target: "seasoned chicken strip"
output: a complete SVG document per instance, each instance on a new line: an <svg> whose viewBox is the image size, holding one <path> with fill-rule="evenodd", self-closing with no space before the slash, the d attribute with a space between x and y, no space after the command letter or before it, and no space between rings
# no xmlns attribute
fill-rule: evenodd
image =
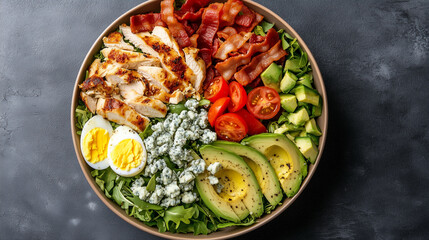
<svg viewBox="0 0 429 240"><path fill-rule="evenodd" d="M154 99L144 96L138 96L140 97L132 98L126 98L125 101L128 105L132 107L139 113L148 117L157 117L164 118L167 112L167 107L164 103L159 100Z"/></svg>
<svg viewBox="0 0 429 240"><path fill-rule="evenodd" d="M115 85L113 85L103 79L103 78L96 75L93 75L87 79L80 85L79 86L83 92L93 97L110 97L118 94L118 90Z"/></svg>
<svg viewBox="0 0 429 240"><path fill-rule="evenodd" d="M90 96L84 92L81 92L80 95L82 100L85 104L88 109L88 110L94 114L96 112L97 102L98 99Z"/></svg>
<svg viewBox="0 0 429 240"><path fill-rule="evenodd" d="M101 50L104 57L109 60L105 62L109 64L115 63L123 68L132 69L136 69L140 66L159 66L160 64L158 59L149 55L142 53L123 50L116 48L105 48Z"/></svg>
<svg viewBox="0 0 429 240"><path fill-rule="evenodd" d="M105 76L106 80L110 83L114 85L119 84L126 84L131 83L135 81L141 81L144 77L136 71L123 68L117 68L113 70L106 73Z"/></svg>
<svg viewBox="0 0 429 240"><path fill-rule="evenodd" d="M171 34L171 32L166 28L161 26L157 26L153 28L152 35L156 36L165 44L176 51L183 59L184 57L184 55L182 51L181 51L177 42Z"/></svg>
<svg viewBox="0 0 429 240"><path fill-rule="evenodd" d="M193 72L196 78L195 77L194 87L197 92L199 92L201 88L205 78L206 74L206 68L204 60L199 57L198 54L199 50L196 48L191 47L187 47L183 49L185 56L186 63Z"/></svg>
<svg viewBox="0 0 429 240"><path fill-rule="evenodd" d="M178 80L173 86L176 88L172 89L168 89L172 92L177 89L181 89L182 90L194 84L196 78L193 72L187 65L184 60L174 49L170 47L162 41L159 37L145 33L133 34L128 26L123 25L119 27L123 33L125 38L127 39L137 47L160 60L162 66L168 73L170 75Z"/></svg>
<svg viewBox="0 0 429 240"><path fill-rule="evenodd" d="M115 32L110 33L107 37L103 37L103 42L106 47L111 48L117 48L125 50L132 51L134 50L134 47L123 40L123 37L121 33L115 31Z"/></svg>
<svg viewBox="0 0 429 240"><path fill-rule="evenodd" d="M144 95L146 90L146 87L143 81L135 81L135 82L127 84L120 84L119 87L120 93L123 98L128 99L132 99L140 97Z"/></svg>
<svg viewBox="0 0 429 240"><path fill-rule="evenodd" d="M142 132L150 122L149 118L146 117L138 113L138 112L122 101L114 98L99 98L97 105L96 113L109 120L110 121L123 125L125 125L133 129L138 132Z"/></svg>

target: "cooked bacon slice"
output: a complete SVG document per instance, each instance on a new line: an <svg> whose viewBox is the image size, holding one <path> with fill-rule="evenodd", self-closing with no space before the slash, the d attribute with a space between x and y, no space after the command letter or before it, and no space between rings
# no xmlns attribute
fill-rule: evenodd
<svg viewBox="0 0 429 240"><path fill-rule="evenodd" d="M249 43L257 43L262 42L266 39L265 38L264 36L256 35L257 34L252 34L252 35L249 40Z"/></svg>
<svg viewBox="0 0 429 240"><path fill-rule="evenodd" d="M237 31L240 32L244 31L245 32L250 32L262 21L264 17L261 15L255 12L254 11L255 17L255 18L251 25L248 27L246 27L238 25L236 27Z"/></svg>
<svg viewBox="0 0 429 240"><path fill-rule="evenodd" d="M243 3L239 0L228 0L224 5L222 10L221 12L220 21L220 25L223 26L230 26L234 24L236 16L241 10L243 6Z"/></svg>
<svg viewBox="0 0 429 240"><path fill-rule="evenodd" d="M174 13L177 19L181 21L183 20L196 21L201 20L202 15L204 10L205 9L201 8L196 12L186 11L183 10L175 11L175 13Z"/></svg>
<svg viewBox="0 0 429 240"><path fill-rule="evenodd" d="M178 43L181 48L185 47L190 46L191 43L188 35L183 25L178 21L174 15L174 10L173 3L174 5L174 0L163 0L161 3L161 17L163 21L167 24L170 31Z"/></svg>
<svg viewBox="0 0 429 240"><path fill-rule="evenodd" d="M152 31L155 26L166 26L166 24L162 21L160 13L147 13L149 14L144 14L131 16L130 21L130 26L133 33L136 33L148 31Z"/></svg>
<svg viewBox="0 0 429 240"><path fill-rule="evenodd" d="M231 35L226 41L222 43L214 56L216 58L220 59L225 60L230 52L236 51L241 48L252 35L252 33L246 33L242 32L242 33Z"/></svg>
<svg viewBox="0 0 429 240"><path fill-rule="evenodd" d="M186 0L186 2L182 5L180 10L183 11L188 11L195 12L204 7L211 1L209 0Z"/></svg>
<svg viewBox="0 0 429 240"><path fill-rule="evenodd" d="M243 14L240 15L235 18L235 23L238 25L246 27L250 27L256 17L255 13L246 6L244 6L246 5L242 6L241 11Z"/></svg>
<svg viewBox="0 0 429 240"><path fill-rule="evenodd" d="M191 47L197 48L198 42L197 42L199 35L197 34L193 34L190 38L191 43Z"/></svg>
<svg viewBox="0 0 429 240"><path fill-rule="evenodd" d="M237 34L237 32L235 28L231 27L225 27L225 28L217 32L217 36L220 38L226 39L230 36L236 34Z"/></svg>
<svg viewBox="0 0 429 240"><path fill-rule="evenodd" d="M226 81L230 80L236 71L239 66L247 64L251 61L251 58L255 53L268 51L275 43L279 41L279 37L277 33L274 29L270 29L267 33L265 40L261 43L250 44L249 49L246 54L242 54L237 56L231 57L224 61L217 64L216 68Z"/></svg>
<svg viewBox="0 0 429 240"><path fill-rule="evenodd" d="M211 58L212 54L212 50L208 48L201 48L199 52L199 56L204 60L206 67L207 67L211 66L212 62Z"/></svg>
<svg viewBox="0 0 429 240"><path fill-rule="evenodd" d="M273 62L278 60L287 54L285 50L282 49L281 45L281 41L278 41L271 49L254 57L250 63L241 69L241 70L234 74L235 79L241 84L245 86L250 83L255 79Z"/></svg>
<svg viewBox="0 0 429 240"><path fill-rule="evenodd" d="M214 37L218 29L219 25L219 17L223 4L219 3L213 3L208 6L204 11L202 18L202 22L197 32L197 34L199 34L198 42L198 46L200 49L207 48L211 50Z"/></svg>

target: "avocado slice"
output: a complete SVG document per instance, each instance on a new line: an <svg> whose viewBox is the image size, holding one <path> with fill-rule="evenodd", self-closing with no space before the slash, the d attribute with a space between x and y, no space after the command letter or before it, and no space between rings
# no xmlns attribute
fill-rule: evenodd
<svg viewBox="0 0 429 240"><path fill-rule="evenodd" d="M310 119L307 111L305 107L301 107L294 113L292 113L288 114L287 118L289 122L297 126L301 126L303 125Z"/></svg>
<svg viewBox="0 0 429 240"><path fill-rule="evenodd" d="M303 155L312 163L314 163L318 155L318 151L319 152L317 147L313 142L310 137L299 137L295 138L296 145Z"/></svg>
<svg viewBox="0 0 429 240"><path fill-rule="evenodd" d="M292 124L286 123L285 123L282 125L274 131L274 133L278 133L281 134L291 131L299 131L304 129L303 127L299 127Z"/></svg>
<svg viewBox="0 0 429 240"><path fill-rule="evenodd" d="M306 122L305 126L306 132L315 136L320 136L322 135L321 131L316 122L314 118L313 118Z"/></svg>
<svg viewBox="0 0 429 240"><path fill-rule="evenodd" d="M322 110L322 98L319 98L319 102L318 106L313 106L312 109L311 113L311 117L317 117L321 116Z"/></svg>
<svg viewBox="0 0 429 240"><path fill-rule="evenodd" d="M212 143L214 145L228 150L240 156L248 165L252 170L255 175L264 196L269 201L272 206L275 206L281 202L283 196L279 181L276 174L274 170L264 155L252 148L243 145L238 143L226 141L217 141Z"/></svg>
<svg viewBox="0 0 429 240"><path fill-rule="evenodd" d="M297 99L296 99L295 95L289 94L281 94L280 97L281 102L281 106L288 112L294 112L298 105L297 103Z"/></svg>
<svg viewBox="0 0 429 240"><path fill-rule="evenodd" d="M302 181L307 175L307 163L293 142L292 142L285 136L281 134L263 133L246 138L241 142L256 149L266 156L270 163L273 167L279 179L281 185L288 198L289 197L293 197L298 191L301 185Z"/></svg>
<svg viewBox="0 0 429 240"><path fill-rule="evenodd" d="M308 87L304 85L300 85L296 87L290 92L293 92L296 96L297 100L300 102L307 103L311 104L315 106L318 106L320 97L317 91Z"/></svg>
<svg viewBox="0 0 429 240"><path fill-rule="evenodd" d="M278 92L280 92L280 88L279 88L281 77L282 79L282 68L281 66L276 64L277 63L273 63L260 75L263 82L265 86L270 87L274 89Z"/></svg>
<svg viewBox="0 0 429 240"><path fill-rule="evenodd" d="M295 87L297 79L298 79L294 74L287 70L283 78L280 83L280 89L283 93L287 93L292 89Z"/></svg>
<svg viewBox="0 0 429 240"><path fill-rule="evenodd" d="M214 175L219 178L219 181L224 187L219 194L215 191L211 185L209 186L197 184L197 189L205 204L216 214L221 217L225 218L224 210L228 215L226 216L231 218L231 213L227 210L231 209L235 215L240 220L245 218L249 214L258 217L262 215L264 210L263 206L261 189L254 174L251 169L241 157L225 149L210 145L205 145L200 148L200 152L207 166L213 163L218 162L222 165L222 169ZM204 187L208 187L213 189L213 191L207 191ZM216 194L216 197L210 195L208 196L205 194ZM229 208L225 208L225 202ZM246 209L242 209L243 205L244 205Z"/></svg>
<svg viewBox="0 0 429 240"><path fill-rule="evenodd" d="M309 88L312 88L313 90L312 82L313 84L313 78L312 74L308 74L308 73L304 75L299 78L297 82L297 85L303 85Z"/></svg>

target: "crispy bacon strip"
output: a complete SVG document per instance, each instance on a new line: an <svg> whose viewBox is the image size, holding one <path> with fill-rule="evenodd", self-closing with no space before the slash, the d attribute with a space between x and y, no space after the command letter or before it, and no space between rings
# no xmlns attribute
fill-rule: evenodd
<svg viewBox="0 0 429 240"><path fill-rule="evenodd" d="M161 3L161 17L163 21L167 24L170 31L178 43L181 48L185 47L190 46L191 43L188 35L183 25L178 21L174 15L174 10L173 3L174 5L174 0L163 0Z"/></svg>
<svg viewBox="0 0 429 240"><path fill-rule="evenodd" d="M243 3L239 0L228 0L224 5L224 6L221 12L220 23L221 26L230 26L234 24L236 16L241 10L243 6Z"/></svg>
<svg viewBox="0 0 429 240"><path fill-rule="evenodd" d="M246 32L250 32L262 21L264 17L263 16L259 14L254 12L255 16L255 18L251 25L248 27L241 26L237 25L236 28L238 32L242 32L242 31Z"/></svg>
<svg viewBox="0 0 429 240"><path fill-rule="evenodd" d="M200 8L197 12L183 11L184 10L175 11L175 15L178 20L183 21L181 20L197 21L201 19L204 9L205 8Z"/></svg>
<svg viewBox="0 0 429 240"><path fill-rule="evenodd" d="M278 41L271 49L266 52L262 53L257 56L253 58L251 62L236 73L234 75L235 79L241 84L245 86L250 83L255 79L273 62L278 60L287 54L285 50L282 49L281 45L281 41Z"/></svg>
<svg viewBox="0 0 429 240"><path fill-rule="evenodd" d="M235 23L238 25L246 27L250 27L256 17L255 13L246 6L242 6L241 11L243 14L240 15L235 18Z"/></svg>
<svg viewBox="0 0 429 240"><path fill-rule="evenodd" d="M219 3L213 3L208 6L204 11L201 24L197 32L197 34L199 34L198 42L198 46L201 50L203 48L207 48L211 49L212 47L213 39L218 29L219 25L219 17L223 4Z"/></svg>
<svg viewBox="0 0 429 240"><path fill-rule="evenodd" d="M130 27L132 32L135 33L143 32L148 31L152 31L155 26L161 26L166 27L166 24L162 21L160 13L147 13L149 14L144 14L131 16L130 21Z"/></svg>
<svg viewBox="0 0 429 240"><path fill-rule="evenodd" d="M277 33L274 29L270 29L267 33L265 40L261 43L250 44L249 49L246 54L241 54L237 56L231 57L224 61L217 64L215 67L218 70L225 80L230 80L236 71L239 66L247 64L251 61L251 57L258 52L265 52L269 50L275 43L279 41L279 37Z"/></svg>
<svg viewBox="0 0 429 240"><path fill-rule="evenodd" d="M227 58L229 53L232 52L236 51L242 47L252 35L252 33L247 33L241 32L241 33L230 36L226 41L222 43L214 56L214 57L219 59L224 60Z"/></svg>
<svg viewBox="0 0 429 240"><path fill-rule="evenodd" d="M226 39L230 36L236 34L237 34L237 32L235 28L231 27L225 27L225 28L217 32L217 36L220 38Z"/></svg>
<svg viewBox="0 0 429 240"><path fill-rule="evenodd" d="M211 57L212 55L212 49L207 48L203 48L199 50L199 55L204 61L206 65L206 67L209 67L212 63Z"/></svg>
<svg viewBox="0 0 429 240"><path fill-rule="evenodd" d="M186 0L186 1L182 6L180 10L183 11L191 12L195 12L201 9L201 8L206 6L210 1L211 0Z"/></svg>

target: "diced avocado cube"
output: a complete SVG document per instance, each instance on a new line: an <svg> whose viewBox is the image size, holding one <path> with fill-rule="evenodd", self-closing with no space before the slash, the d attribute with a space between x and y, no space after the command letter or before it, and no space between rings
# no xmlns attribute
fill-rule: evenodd
<svg viewBox="0 0 429 240"><path fill-rule="evenodd" d="M302 130L299 134L298 136L301 137L306 137L307 136L307 132L304 130Z"/></svg>
<svg viewBox="0 0 429 240"><path fill-rule="evenodd" d="M318 153L319 152L317 147L312 141L310 137L296 137L295 140L296 145L303 155L312 163L314 163L317 157Z"/></svg>
<svg viewBox="0 0 429 240"><path fill-rule="evenodd" d="M286 71L286 72L282 80L281 79L280 87L281 91L285 93L288 93L291 89L295 87L297 79L298 79L294 74L289 71Z"/></svg>
<svg viewBox="0 0 429 240"><path fill-rule="evenodd" d="M299 72L301 71L300 66L301 63L299 58L291 58L293 59L288 59L285 64L285 70L287 70L298 73Z"/></svg>
<svg viewBox="0 0 429 240"><path fill-rule="evenodd" d="M261 78L265 86L270 87L274 89L278 92L280 92L280 87L279 89L280 83L280 81L282 77L282 68L281 66L276 64L277 63L273 63L261 74Z"/></svg>
<svg viewBox="0 0 429 240"><path fill-rule="evenodd" d="M308 74L308 73L304 75L299 78L297 82L297 85L303 85L313 89L312 82L313 84L313 78L312 74Z"/></svg>
<svg viewBox="0 0 429 240"><path fill-rule="evenodd" d="M298 85L300 86L295 87L292 92L296 95L297 100L300 102L308 103L314 105L314 106L318 106L320 97L318 93L318 92L303 85Z"/></svg>
<svg viewBox="0 0 429 240"><path fill-rule="evenodd" d="M301 127L296 126L292 124L286 123L285 123L282 125L273 132L275 133L282 134L286 132L293 131L299 131L304 129Z"/></svg>
<svg viewBox="0 0 429 240"><path fill-rule="evenodd" d="M303 107L299 108L295 113L290 113L287 117L289 122L297 126L301 126L305 124L309 119L309 116L307 110Z"/></svg>
<svg viewBox="0 0 429 240"><path fill-rule="evenodd" d="M313 136L315 135L309 134L307 132L307 137L308 137L317 145L319 145L319 137L317 136Z"/></svg>
<svg viewBox="0 0 429 240"><path fill-rule="evenodd" d="M319 104L317 106L313 106L312 109L311 113L311 117L317 117L321 116L322 112L322 106L323 106L322 102L322 98L319 98Z"/></svg>
<svg viewBox="0 0 429 240"><path fill-rule="evenodd" d="M281 106L288 112L294 112L297 107L297 100L295 96L296 95L288 94L281 94L280 96L281 102Z"/></svg>
<svg viewBox="0 0 429 240"><path fill-rule="evenodd" d="M293 142L294 142L295 137L290 134L286 133L288 134L285 134L287 138Z"/></svg>
<svg viewBox="0 0 429 240"><path fill-rule="evenodd" d="M318 126L314 118L313 118L306 122L305 127L306 132L313 135L317 136L321 136L322 134L319 127Z"/></svg>
<svg viewBox="0 0 429 240"><path fill-rule="evenodd" d="M302 131L294 131L292 132L287 133L295 138L298 137L301 132Z"/></svg>

